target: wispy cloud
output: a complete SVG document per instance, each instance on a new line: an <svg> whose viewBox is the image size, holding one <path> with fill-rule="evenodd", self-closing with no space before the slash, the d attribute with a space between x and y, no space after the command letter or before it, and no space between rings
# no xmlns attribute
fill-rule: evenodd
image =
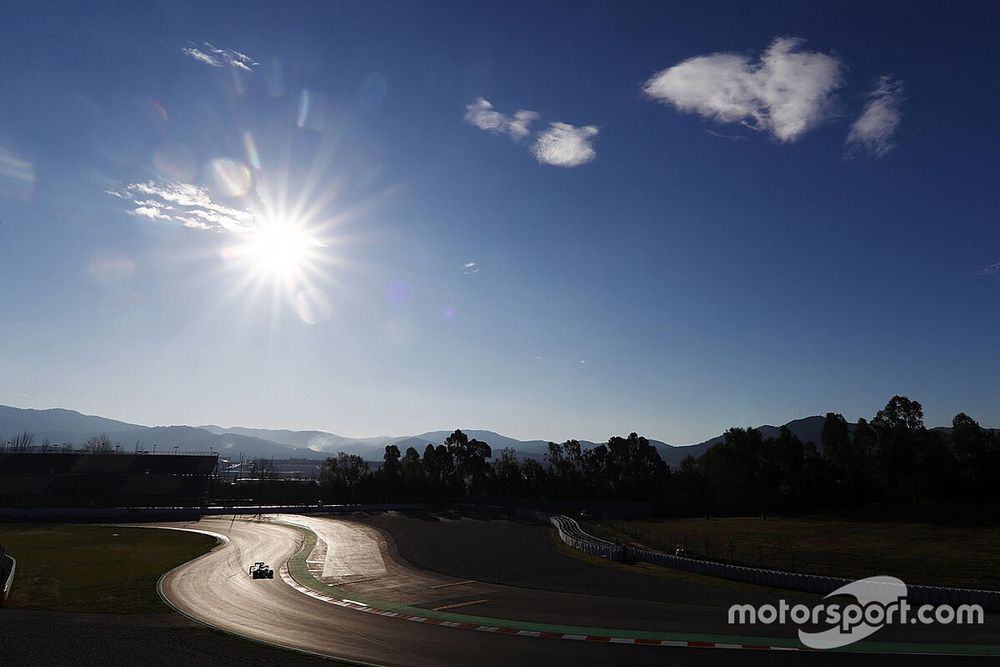
<svg viewBox="0 0 1000 667"><path fill-rule="evenodd" d="M120 190L107 193L127 202L128 212L133 215L153 221L173 222L192 229L223 231L237 233L246 232L254 217L250 211L233 208L214 202L206 189L193 184L178 182L160 183L152 181L131 184Z"/></svg>
<svg viewBox="0 0 1000 667"><path fill-rule="evenodd" d="M747 137L735 134L720 133L710 129L705 128L705 133L711 136L718 138L725 139L737 142L746 141L750 140Z"/></svg>
<svg viewBox="0 0 1000 667"><path fill-rule="evenodd" d="M655 74L644 84L643 91L650 98L675 107L679 111L697 114L705 118L724 123L741 123L756 130L768 132L780 142L793 142L827 118L833 94L842 84L843 64L836 56L803 50L804 39L782 36L774 41L756 62L743 55L732 53L715 53L691 58Z"/></svg>
<svg viewBox="0 0 1000 667"><path fill-rule="evenodd" d="M852 124L845 142L848 148L848 155L864 152L880 158L887 154L895 145L892 140L899 127L901 118L900 107L902 100L902 83L887 75L880 78L876 87L868 96L868 101L858 119Z"/></svg>
<svg viewBox="0 0 1000 667"><path fill-rule="evenodd" d="M464 121L480 129L495 133L508 135L516 141L523 139L530 134L529 125L539 117L536 112L525 110L518 110L511 116L498 112L488 100L481 97L466 107L467 111L464 117Z"/></svg>
<svg viewBox="0 0 1000 667"><path fill-rule="evenodd" d="M479 272L480 268L476 262L470 262L466 262L463 266L463 274L467 275L471 275Z"/></svg>
<svg viewBox="0 0 1000 667"><path fill-rule="evenodd" d="M1000 273L1000 262L998 262L983 268L978 273L981 275L994 275Z"/></svg>
<svg viewBox="0 0 1000 667"><path fill-rule="evenodd" d="M186 47L182 49L183 53L202 63L215 67L231 67L250 72L259 64L247 55L231 49L218 48L205 41L200 47Z"/></svg>
<svg viewBox="0 0 1000 667"><path fill-rule="evenodd" d="M532 151L539 163L565 167L573 167L582 165L594 160L597 154L591 143L600 131L594 126L586 126L578 127L570 124L558 122L551 122L549 129L539 135L534 144Z"/></svg>

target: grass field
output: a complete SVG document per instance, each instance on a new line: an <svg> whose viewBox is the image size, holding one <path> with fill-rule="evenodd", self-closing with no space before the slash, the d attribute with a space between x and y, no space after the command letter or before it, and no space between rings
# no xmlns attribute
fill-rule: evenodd
<svg viewBox="0 0 1000 667"><path fill-rule="evenodd" d="M664 551L670 551L678 545L687 547L699 555L724 562L824 575L858 578L879 574L895 576L910 584L940 585L995 589L1000 587L1000 528L995 526L953 527L914 523L879 523L820 518L787 518L773 517L766 520L755 518L700 518L653 521L603 521L593 524L603 536L640 543Z"/></svg>
<svg viewBox="0 0 1000 667"><path fill-rule="evenodd" d="M17 560L17 571L7 606L55 610L124 613L158 613L168 611L156 592L156 582L163 573L210 550L216 543L214 538L201 534L155 529L76 525L0 525L0 541Z"/></svg>

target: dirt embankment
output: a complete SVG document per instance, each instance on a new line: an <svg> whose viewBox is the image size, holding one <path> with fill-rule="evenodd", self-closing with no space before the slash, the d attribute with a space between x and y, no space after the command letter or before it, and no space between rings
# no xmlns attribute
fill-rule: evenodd
<svg viewBox="0 0 1000 667"><path fill-rule="evenodd" d="M455 577L530 588L656 601L729 606L736 594L742 599L761 591L755 587L642 565L607 564L574 554L558 541L554 529L546 523L508 520L485 515L444 512L354 514L350 519L361 521L380 529L390 537L400 558L417 567Z"/></svg>

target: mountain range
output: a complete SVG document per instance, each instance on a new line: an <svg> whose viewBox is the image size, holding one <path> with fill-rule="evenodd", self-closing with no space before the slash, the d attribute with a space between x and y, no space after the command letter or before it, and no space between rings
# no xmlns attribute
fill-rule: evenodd
<svg viewBox="0 0 1000 667"><path fill-rule="evenodd" d="M422 453L427 444L441 444L452 431L432 431L416 435L392 437L350 438L323 431L276 430L208 425L196 427L183 425L150 427L89 415L61 408L40 410L0 406L0 443L24 431L33 435L37 445L47 440L53 445L67 443L79 446L92 436L105 434L124 451L147 450L190 452L218 452L225 457L257 457L322 459L340 452L359 455L370 461L380 461L386 445L396 444L402 452L412 446ZM520 458L541 458L547 449L548 440L517 440L489 430L461 429L470 437L488 443L495 453L504 448L513 448ZM676 466L688 455L699 456L724 438L720 435L697 444L678 446L650 439L666 463ZM784 424L802 441L819 443L824 416L811 416ZM765 437L778 435L780 427L769 425L756 427ZM596 443L580 440L585 449Z"/></svg>

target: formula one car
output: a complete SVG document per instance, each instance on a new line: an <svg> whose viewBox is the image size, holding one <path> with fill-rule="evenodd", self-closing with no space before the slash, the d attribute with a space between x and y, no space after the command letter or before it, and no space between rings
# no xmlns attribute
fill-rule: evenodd
<svg viewBox="0 0 1000 667"><path fill-rule="evenodd" d="M249 569L249 573L252 579L273 579L274 575L273 569L272 569L263 562L255 562Z"/></svg>

